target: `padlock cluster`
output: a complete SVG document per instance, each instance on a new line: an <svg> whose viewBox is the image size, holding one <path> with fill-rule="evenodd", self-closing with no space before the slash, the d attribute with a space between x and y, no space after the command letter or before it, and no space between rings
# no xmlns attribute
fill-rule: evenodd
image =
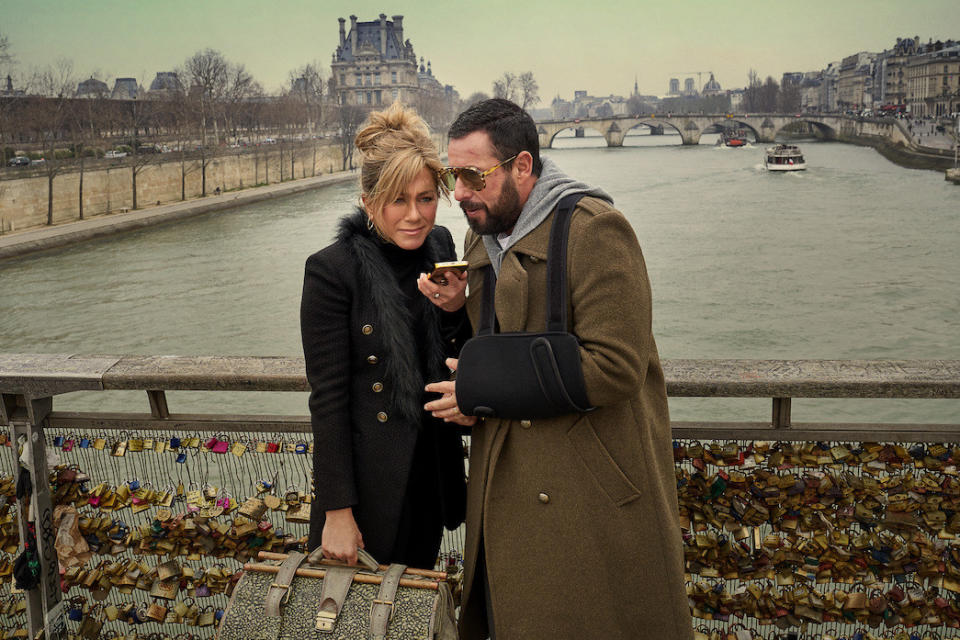
<svg viewBox="0 0 960 640"><path fill-rule="evenodd" d="M85 547L83 560L70 566L62 575L62 585L70 605L68 629L76 637L211 638L244 562L261 550L283 552L305 549L312 494L290 482L309 485L312 446L303 441L245 439L241 437L180 437L119 434L86 438L60 434L48 439L60 460L49 476L55 509L74 509L77 531Z"/></svg>
<svg viewBox="0 0 960 640"><path fill-rule="evenodd" d="M831 625L850 629L830 636L866 640L867 628L900 640L920 640L931 629L960 629L960 480L955 462L960 459L960 451L941 444L911 445L875 443L770 442L710 443L675 441L674 446L681 521L688 524L683 533L688 595L695 619L714 621L698 634L738 640L761 636L763 625L823 633Z"/></svg>

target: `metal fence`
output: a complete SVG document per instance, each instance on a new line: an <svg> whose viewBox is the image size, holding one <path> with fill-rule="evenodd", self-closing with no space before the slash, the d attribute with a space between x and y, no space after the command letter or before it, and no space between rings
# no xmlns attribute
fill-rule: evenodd
<svg viewBox="0 0 960 640"><path fill-rule="evenodd" d="M312 438L308 416L172 412L166 391L210 391L211 403L229 391L307 392L302 359L250 357L78 356L0 354L0 425L7 425L0 473L0 637L106 637L211 637L244 561L262 551L281 551L304 546L309 517ZM772 399L770 419L732 422L673 422L674 444L690 603L700 638L766 638L786 634L869 640L869 635L905 639L960 629L960 482L955 464L960 458L959 424L793 423L792 398L960 398L960 361L816 361L674 360L663 363L670 397ZM54 411L54 398L73 391L144 391L143 412ZM40 586L17 594L11 575L14 561L35 535ZM460 533L446 537L439 562L456 572L462 541ZM20 468L28 468L33 488L27 500L14 499Z"/></svg>

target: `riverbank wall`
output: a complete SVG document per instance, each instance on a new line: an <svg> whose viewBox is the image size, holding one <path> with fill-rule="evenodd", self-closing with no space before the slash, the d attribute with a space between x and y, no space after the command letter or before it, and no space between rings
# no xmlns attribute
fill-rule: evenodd
<svg viewBox="0 0 960 640"><path fill-rule="evenodd" d="M954 163L954 151L924 146L916 144L901 121L893 118L879 118L877 119L853 119L845 120L843 125L837 133L836 141L872 147L889 160L903 167L918 169L943 170L952 167Z"/></svg>
<svg viewBox="0 0 960 640"><path fill-rule="evenodd" d="M79 220L82 200L83 217L88 218L133 210L133 187L136 170L137 208L169 204L202 197L205 190L208 197L218 190L222 193L332 173L342 166L339 145L318 143L288 146L271 145L208 157L204 171L202 159L195 156L182 161L177 153L158 154L139 159L141 166L137 167L132 158L88 161L83 172L75 165L64 165L51 182L45 168L8 169L0 182L0 234L47 225L48 199L52 199L52 221L54 225ZM28 176L17 175L21 171L30 171Z"/></svg>

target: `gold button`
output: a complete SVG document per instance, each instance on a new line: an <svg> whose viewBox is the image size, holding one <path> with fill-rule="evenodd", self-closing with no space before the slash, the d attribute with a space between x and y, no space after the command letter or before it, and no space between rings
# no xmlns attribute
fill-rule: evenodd
<svg viewBox="0 0 960 640"><path fill-rule="evenodd" d="M383 389L383 384L380 382L374 382L372 386L372 390L377 393L381 392Z"/></svg>
<svg viewBox="0 0 960 640"><path fill-rule="evenodd" d="M542 492L538 494L538 499L541 503L546 504L549 502L550 498L548 494Z"/></svg>
<svg viewBox="0 0 960 640"><path fill-rule="evenodd" d="M364 335L368 335L372 334L373 330L373 329L372 325L366 324L362 326L361 330Z"/></svg>
<svg viewBox="0 0 960 640"><path fill-rule="evenodd" d="M529 429L531 426L531 421L529 420L521 420L520 422L520 426L525 429Z"/></svg>
<svg viewBox="0 0 960 640"><path fill-rule="evenodd" d="M537 263L539 262L539 258L535 256L530 256L530 261L533 263Z"/></svg>
<svg viewBox="0 0 960 640"><path fill-rule="evenodd" d="M388 419L388 415L384 412L378 412L377 416L377 420L382 423L385 423Z"/></svg>
<svg viewBox="0 0 960 640"><path fill-rule="evenodd" d="M378 357L374 355L371 355L367 357L367 362L370 364L377 364L379 360L378 361Z"/></svg>

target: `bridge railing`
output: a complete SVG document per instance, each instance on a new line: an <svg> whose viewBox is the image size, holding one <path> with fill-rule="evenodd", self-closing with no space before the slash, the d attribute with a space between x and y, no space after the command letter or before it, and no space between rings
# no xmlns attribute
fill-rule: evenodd
<svg viewBox="0 0 960 640"><path fill-rule="evenodd" d="M222 608L230 582L215 570L225 565L230 575L259 550L295 548L304 544L309 500L312 438L308 416L236 414L214 411L179 413L168 402L167 392L192 391L209 392L209 406L217 407L225 392L307 392L302 358L138 356L76 356L0 354L0 425L7 426L8 453L0 468L15 479L23 461L30 470L33 490L29 500L16 501L4 523L2 552L9 557L24 550L9 543L30 539L29 521L35 523L41 586L24 594L24 621L10 616L11 625L57 638L83 624L74 618L92 617L119 633L148 608L143 602L169 606L165 614L137 623L141 633L203 635L213 632L215 623L205 625L186 602ZM758 506L750 492L792 472L815 476L875 473L878 443L940 443L909 461L886 456L884 477L940 473L960 459L960 424L793 422L792 398L960 398L960 360L865 361L671 360L663 362L670 398L769 398L771 414L745 421L675 421L673 425L681 513L686 523L688 589L698 624L719 628L730 616L706 595L725 594L727 604L746 593L739 587L750 582L770 583L774 576L762 563L771 536L794 545L809 524L787 490ZM62 596L56 548L55 508L75 507L81 533L96 553L91 560L63 576L68 596ZM122 574L104 577L120 560L145 562L149 557L176 559L183 565L182 591L171 601L136 593L156 589L156 567L141 566L154 579L126 584ZM140 411L55 411L55 398L75 391L140 391L147 397ZM833 528L877 528L864 518L846 518L848 500L866 498L852 489L819 511ZM754 531L740 559L741 575L734 577L721 543L733 523ZM926 581L928 588L960 571L960 562L942 562L943 571L918 575L916 567L893 575L893 579ZM773 620L752 603L742 621L755 637L776 620L782 629L786 613ZM813 620L789 606L788 626L832 621L825 605ZM909 533L943 540L950 530L931 528L920 514ZM731 506L731 500L769 511L767 519L749 518ZM799 583L805 579L795 556L781 557L776 580L791 566ZM265 496L283 497L248 523L245 515ZM838 623L867 623L864 611L833 607L845 616ZM210 534L185 535L178 529L189 520ZM102 600L84 610L82 593ZM111 605L120 609L120 619L103 616ZM48 468L47 448L53 448L59 458ZM456 549L448 549L444 558L455 567ZM857 585L870 584L864 573L854 575ZM744 557L762 565L744 571ZM10 483L2 484L8 501L13 502ZM846 574L834 577L844 585L854 581ZM869 499L888 505L887 494ZM811 479L803 495L816 494ZM791 518L807 524L786 528ZM250 523L267 528L251 534ZM707 496L690 491L708 486ZM921 504L915 511L929 514L930 508Z"/></svg>

